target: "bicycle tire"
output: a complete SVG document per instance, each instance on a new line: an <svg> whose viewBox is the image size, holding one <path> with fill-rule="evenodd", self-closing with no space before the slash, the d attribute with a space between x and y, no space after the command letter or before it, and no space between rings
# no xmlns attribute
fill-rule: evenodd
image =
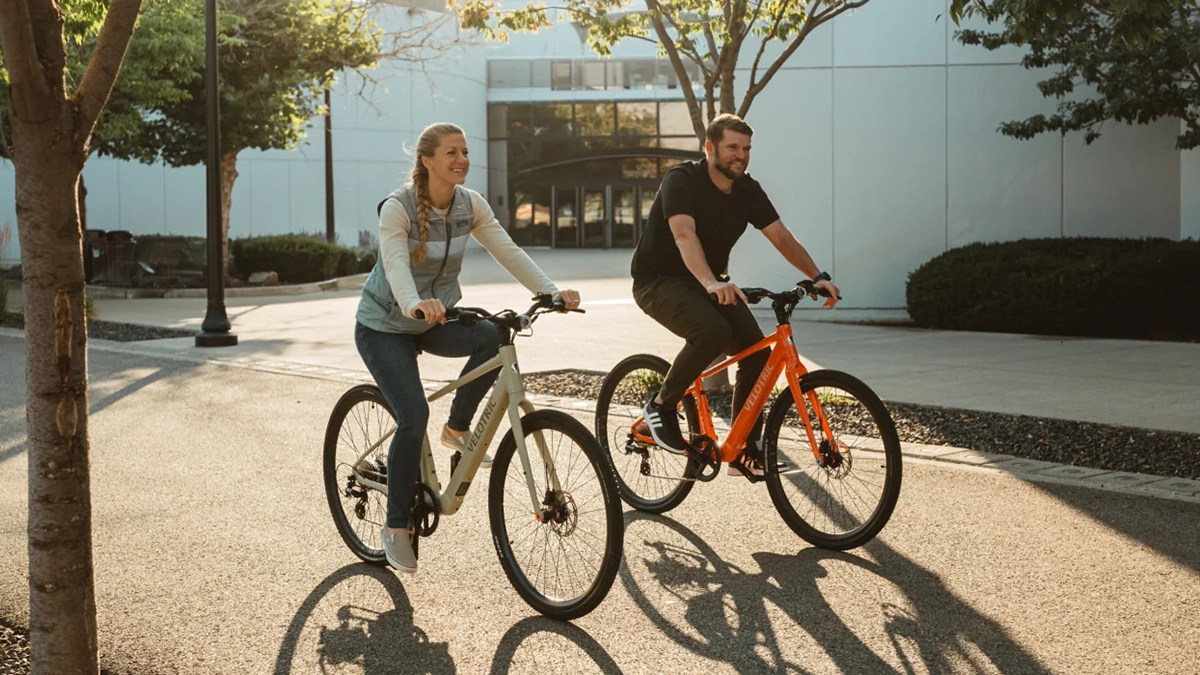
<svg viewBox="0 0 1200 675"><path fill-rule="evenodd" d="M387 563L380 540L380 530L386 520L387 498L383 492L358 484L349 466L364 449L375 443L380 437L394 426L394 415L379 389L373 385L359 385L345 392L335 406L327 424L323 453L323 478L328 503L337 531L347 546L361 561L382 566ZM371 458L386 467L389 440L375 450Z"/></svg>
<svg viewBox="0 0 1200 675"><path fill-rule="evenodd" d="M823 467L815 460L790 388L783 390L773 405L764 430L765 464L769 467L766 478L772 502L788 526L807 542L824 549L845 550L861 546L875 537L888 521L898 500L902 478L902 455L894 423L881 400L866 384L845 372L818 370L806 374L799 382L804 395L815 390L837 443L837 457ZM775 463L781 459L793 468L780 473ZM817 439L823 438L819 424L810 413Z"/></svg>
<svg viewBox="0 0 1200 675"><path fill-rule="evenodd" d="M670 366L666 360L650 354L638 354L623 359L606 376L597 399L595 425L596 437L613 474L622 500L635 509L649 513L665 513L682 503L694 486L701 466L696 460L671 453L653 444L637 443L630 438L630 428L640 416L647 397L658 389ZM698 427L695 403L692 396L684 398L685 419L690 429L683 429L685 438ZM654 382L649 378L651 374L658 376Z"/></svg>
<svg viewBox="0 0 1200 675"><path fill-rule="evenodd" d="M569 620L583 616L595 608L608 593L617 573L622 555L624 527L617 489L593 436L584 425L562 411L539 409L520 418L537 495L544 498L542 511L531 513L528 482L516 450L514 432L509 429L497 449L489 485L489 516L495 548L504 572L519 595L534 609L551 618ZM551 496L537 439L543 439L558 473L562 496ZM566 578L577 573L582 577L578 581Z"/></svg>

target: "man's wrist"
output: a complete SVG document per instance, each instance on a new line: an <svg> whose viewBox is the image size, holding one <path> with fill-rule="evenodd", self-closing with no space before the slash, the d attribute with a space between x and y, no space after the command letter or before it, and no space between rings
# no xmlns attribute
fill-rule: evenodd
<svg viewBox="0 0 1200 675"><path fill-rule="evenodd" d="M822 281L827 281L831 282L832 279L828 272L822 271L811 280L815 283Z"/></svg>

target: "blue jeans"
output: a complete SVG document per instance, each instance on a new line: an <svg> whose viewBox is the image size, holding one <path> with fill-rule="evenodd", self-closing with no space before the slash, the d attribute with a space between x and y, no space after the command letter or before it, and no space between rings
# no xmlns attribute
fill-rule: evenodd
<svg viewBox="0 0 1200 675"><path fill-rule="evenodd" d="M481 321L469 327L456 322L434 326L423 334L406 334L376 331L356 322L355 341L360 355L395 415L397 427L388 452L388 499L386 525L393 528L407 527L419 477L420 455L429 417L429 409L417 365L418 350L445 357L470 357L461 373L465 374L498 354L500 338L498 329L491 322ZM496 369L458 389L455 393L448 423L451 429L464 431L469 429L476 410L500 372Z"/></svg>

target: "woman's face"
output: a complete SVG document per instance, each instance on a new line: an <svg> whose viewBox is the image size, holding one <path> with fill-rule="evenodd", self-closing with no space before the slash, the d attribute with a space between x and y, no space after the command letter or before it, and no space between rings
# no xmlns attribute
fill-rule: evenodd
<svg viewBox="0 0 1200 675"><path fill-rule="evenodd" d="M443 137L434 151L432 157L422 157L421 160L430 174L430 180L448 183L452 185L460 185L464 183L470 166L469 153L465 137L460 134L450 134Z"/></svg>

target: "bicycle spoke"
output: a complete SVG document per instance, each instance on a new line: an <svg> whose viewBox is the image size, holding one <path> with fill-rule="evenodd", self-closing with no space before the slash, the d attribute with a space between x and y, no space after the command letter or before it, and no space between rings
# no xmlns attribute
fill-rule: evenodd
<svg viewBox="0 0 1200 675"><path fill-rule="evenodd" d="M790 463L794 468L768 476L768 485L777 508L793 529L811 542L830 548L848 548L866 541L880 529L889 517L898 492L900 476L899 443L892 423L882 405L861 383L842 373L820 371L808 376L819 410L806 395L800 402L806 415L800 415L790 391L779 395L780 407L771 413L770 428L777 459ZM820 459L813 457L809 434L802 420L806 418L814 424L813 435L821 442ZM833 439L826 442L826 431L816 424L822 414Z"/></svg>

